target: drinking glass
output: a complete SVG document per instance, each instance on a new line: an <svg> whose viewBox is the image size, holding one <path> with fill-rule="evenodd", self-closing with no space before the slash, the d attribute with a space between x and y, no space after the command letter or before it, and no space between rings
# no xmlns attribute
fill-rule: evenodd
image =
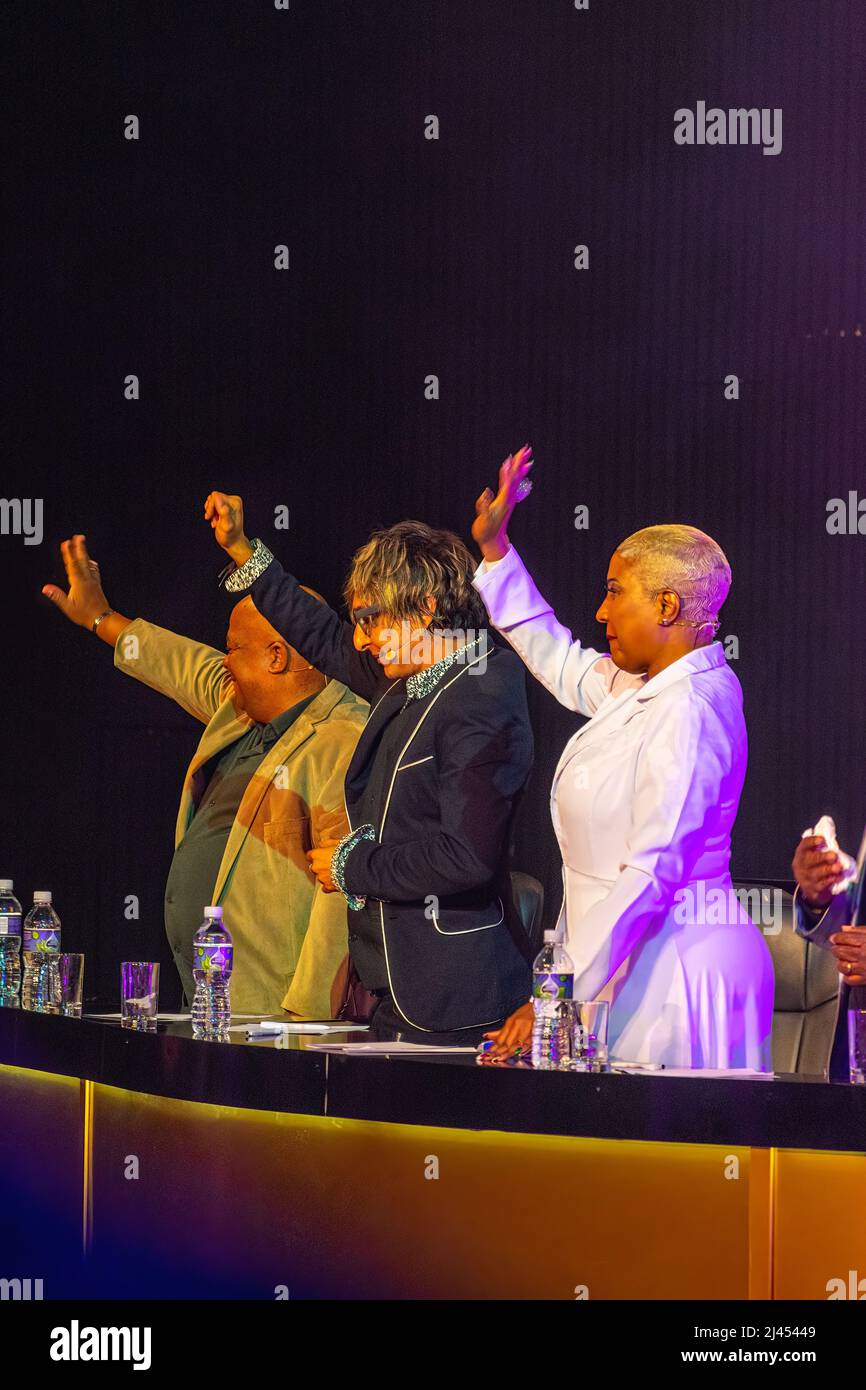
<svg viewBox="0 0 866 1390"><path fill-rule="evenodd" d="M607 1001L584 1001L574 1000L573 1004L572 1031L571 1070L588 1071L599 1069L608 1063L608 1049L607 1045L609 1005Z"/></svg>
<svg viewBox="0 0 866 1390"><path fill-rule="evenodd" d="M855 1084L866 1084L866 1010L853 1008L848 1010L849 1069L850 1083Z"/></svg>
<svg viewBox="0 0 866 1390"><path fill-rule="evenodd" d="M123 962L121 966L121 1022L123 1027L148 1032L156 1032L157 1024L159 973L159 963L149 962Z"/></svg>
<svg viewBox="0 0 866 1390"><path fill-rule="evenodd" d="M84 964L84 955L80 953L60 953L58 957L59 992L59 1015L81 1019L82 1014L82 1003Z"/></svg>

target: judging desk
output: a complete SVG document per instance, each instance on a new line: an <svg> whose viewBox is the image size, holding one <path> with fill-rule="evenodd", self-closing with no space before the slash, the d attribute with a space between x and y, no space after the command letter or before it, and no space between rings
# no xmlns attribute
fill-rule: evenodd
<svg viewBox="0 0 866 1390"><path fill-rule="evenodd" d="M0 1163L4 1177L0 1278L43 1279L43 1297L732 1299L866 1297L866 1089L799 1076L743 1077L538 1073L515 1067L478 1067L472 1057L365 1057L312 1052L310 1035L213 1043L194 1040L188 1023L168 1024L149 1036L88 1018L79 1021L0 1008Z"/></svg>

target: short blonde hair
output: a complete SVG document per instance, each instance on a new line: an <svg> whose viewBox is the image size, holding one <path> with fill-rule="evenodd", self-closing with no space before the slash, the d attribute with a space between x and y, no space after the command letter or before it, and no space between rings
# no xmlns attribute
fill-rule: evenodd
<svg viewBox="0 0 866 1390"><path fill-rule="evenodd" d="M685 524L661 524L646 527L632 534L616 548L620 556L632 563L645 590L651 597L666 589L677 593L681 601L681 615L684 620L701 625L714 623L730 589L732 577L730 565L722 549L710 536L696 528Z"/></svg>

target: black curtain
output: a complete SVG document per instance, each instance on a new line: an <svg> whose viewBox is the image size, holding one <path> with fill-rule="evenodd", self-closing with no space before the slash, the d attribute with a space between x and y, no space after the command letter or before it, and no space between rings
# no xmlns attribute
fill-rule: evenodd
<svg viewBox="0 0 866 1390"><path fill-rule="evenodd" d="M615 543L640 525L678 519L708 530L728 552L735 578L721 627L745 693L752 758L733 849L735 876L785 879L797 835L825 809L835 814L845 844L856 847L864 816L864 534L827 532L829 499L865 498L863 266L866 7L854 0L594 0L398 0L239 0L190 4L57 1L8 8L3 17L5 217L3 375L7 400L2 497L43 500L42 543L3 533L4 755L0 865L28 905L35 887L53 889L68 946L88 953L87 993L115 1005L118 961L142 955L167 962L163 1004L179 996L163 940L162 897L182 774L200 731L184 713L113 670L109 649L55 613L39 589L62 578L59 540L84 530L113 607L220 645L227 615L214 581L222 562L200 512L214 485L245 496L250 524L300 577L336 601L350 556L374 527L411 515L468 534L474 500L508 451L531 438L537 459L533 497L518 510L511 534L563 622L605 647L594 617ZM538 762L518 826L518 865L545 880L550 919L559 907L559 864L546 804L554 765L576 719L533 686ZM674 112L707 107L783 110L783 147L676 145ZM141 900L138 921L123 915L129 894ZM273 529L278 506L289 508L289 530ZM276 246L288 246L289 269L275 269ZM588 247L589 268L575 269L576 246ZM139 118L139 139L125 139L128 116ZM139 399L125 398L128 376L139 378ZM588 507L588 529L575 528L576 507Z"/></svg>

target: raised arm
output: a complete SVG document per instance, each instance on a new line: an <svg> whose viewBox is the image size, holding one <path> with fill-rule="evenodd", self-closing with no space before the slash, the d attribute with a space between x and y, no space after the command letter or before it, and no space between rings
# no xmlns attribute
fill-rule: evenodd
<svg viewBox="0 0 866 1390"><path fill-rule="evenodd" d="M515 549L512 545L505 557L492 565L483 560L472 580L487 609L492 625L505 636L531 672L562 705L584 715L591 716L611 691L615 682L624 689L641 682L640 677L631 677L620 671L609 656L581 644L557 619L551 607L541 595Z"/></svg>
<svg viewBox="0 0 866 1390"><path fill-rule="evenodd" d="M132 620L123 616L111 609L104 592L98 564L89 557L85 544L86 538L83 534L77 534L61 543L61 552L69 585L66 593L58 586L51 584L43 585L42 592L73 624L92 630L96 622L96 636L114 648L120 635Z"/></svg>
<svg viewBox="0 0 866 1390"><path fill-rule="evenodd" d="M96 635L114 650L114 663L117 668L173 700L194 717L206 725L227 696L231 680L223 665L224 653L140 619L131 619L112 610L103 589L98 563L88 556L84 535L79 534L62 543L61 548L69 586L66 593L56 585L46 584L41 591L73 623L91 631L97 619Z"/></svg>
<svg viewBox="0 0 866 1390"><path fill-rule="evenodd" d="M224 666L224 652L137 618L125 628L115 646L114 664L116 668L171 699L202 723L207 724L224 702L231 698L232 680Z"/></svg>
<svg viewBox="0 0 866 1390"><path fill-rule="evenodd" d="M367 652L359 652L354 645L353 628L332 609L305 592L291 574L287 573L261 542L251 543L244 533L243 505L240 497L212 491L205 503L205 518L209 520L218 542L238 567L224 581L227 589L240 597L249 593L258 610L291 645L319 671L342 682L371 704L389 683L381 665Z"/></svg>
<svg viewBox="0 0 866 1390"><path fill-rule="evenodd" d="M566 707L584 715L591 715L611 692L643 683L642 678L620 671L609 656L582 644L558 620L508 539L506 528L515 506L529 490L528 474L533 464L530 444L505 460L500 469L498 494L486 489L476 501L476 518L471 531L484 557L472 580L487 609L492 624L506 637L534 676Z"/></svg>

